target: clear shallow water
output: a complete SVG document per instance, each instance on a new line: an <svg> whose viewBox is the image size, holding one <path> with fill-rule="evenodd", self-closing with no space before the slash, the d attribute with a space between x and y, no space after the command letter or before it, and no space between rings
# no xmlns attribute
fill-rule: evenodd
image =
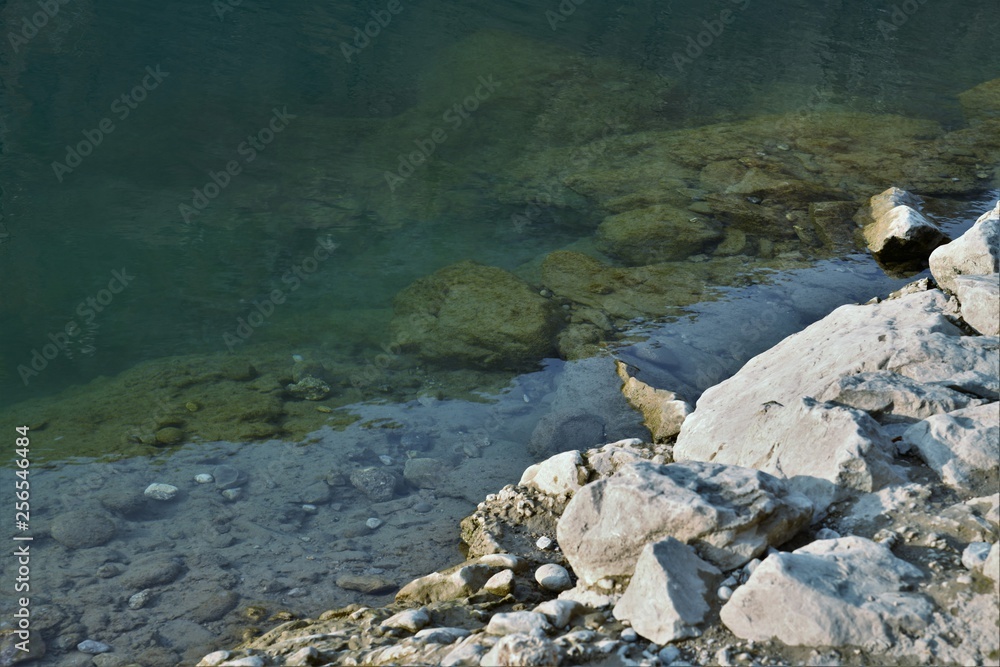
<svg viewBox="0 0 1000 667"><path fill-rule="evenodd" d="M605 213L586 200L545 204L524 230L510 216L532 211L515 194L524 177L517 161L548 149L583 149L596 137L694 127L774 113L836 109L930 119L951 130L965 123L955 95L1000 73L993 27L1000 24L1000 6L986 0L923 4L895 26L892 3L630 2L611 7L588 1L561 15L558 3L409 3L347 62L342 46L388 4L242 3L220 14L211 2L89 4L73 0L29 40L2 43L0 198L0 403L16 421L20 402L33 397L32 416L54 406L65 389L178 355L223 355L239 321L276 288L288 295L236 350L262 365L322 351L349 369L366 369L388 342L393 296L417 278L465 258L511 270L537 284L537 267L546 253L588 240ZM368 419L434 435L427 455L451 462L462 488L400 491L399 500L425 498L435 509L430 525L385 516L390 531L344 537L339 527L379 512L348 486L314 518L298 517L294 541L349 552L352 573L387 568L376 556L383 546L427 536L415 570L397 569L396 580L457 560L455 522L484 494L515 480L532 456L524 448L541 416L574 407L602 416L607 439L636 435L637 421L623 407L607 357L575 362L540 360L540 370L513 379L469 373L461 381L421 374L422 402L388 385L382 404L351 407L363 419L340 435L324 431L314 446L294 448L310 438L198 447L112 465L87 461L46 470L36 499L40 532L70 507L67 484L97 513L102 488L116 478L140 490L152 480L176 482L186 494L173 509L116 519L120 530L106 546L73 551L48 540L39 567L44 602L78 595L80 608L122 606L92 576L102 562L132 562L151 548L183 560L200 532L180 528L165 541L146 535L156 521L203 524L224 501L190 482L192 474L227 459L251 475L246 498L223 507L261 532L184 565L190 573L220 555L250 581L284 554L272 543L263 559L252 556L285 498L266 483L274 464L308 451L310 463L335 466L361 442L370 450L351 464L381 465L379 454L403 460L395 428L360 428ZM642 340L617 352L648 382L695 397L756 353L844 302L864 300L898 287L865 257L845 256L722 293L724 299L689 307L690 316L642 329ZM271 591L238 586L238 610L260 599L307 615L363 596L330 587L326 574ZM439 127L448 134L426 161L393 189L384 175ZM73 321L79 328L68 347L25 385L18 370ZM500 90L466 118L443 114L498 71ZM231 633L249 623L237 615L205 623L214 638L190 638L201 649L231 644ZM153 625L176 622L168 613L178 586L205 589L216 582L180 578L145 618ZM93 615L84 630L130 646L147 639ZM438 399L481 381L484 394L508 387L492 404ZM38 9L33 2L0 2L4 26L16 26ZM101 427L124 432L142 417L116 417L115 406L102 405ZM100 144L70 167L66 147L99 135ZM57 419L37 436L54 446L72 439ZM954 206L960 224L969 224L986 199ZM72 415L88 413L88 386L75 395ZM195 188L207 195L213 182L219 191L198 214ZM280 127L270 142L255 147L247 136ZM565 79L564 97L546 98L553 78ZM577 163L598 163L602 156L580 152ZM121 439L108 437L104 454L117 452ZM305 597L285 595L295 586L310 589ZM391 385L402 376L386 373L377 382ZM468 442L490 444L470 457ZM323 260L313 253L337 245ZM223 175L234 160L240 172Z"/></svg>

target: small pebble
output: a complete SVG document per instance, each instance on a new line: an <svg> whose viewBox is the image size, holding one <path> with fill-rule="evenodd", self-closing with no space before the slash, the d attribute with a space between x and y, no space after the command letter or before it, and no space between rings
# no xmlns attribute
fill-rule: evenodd
<svg viewBox="0 0 1000 667"><path fill-rule="evenodd" d="M658 654L659 659L664 665L668 665L681 657L681 652L676 646L665 646Z"/></svg>
<svg viewBox="0 0 1000 667"><path fill-rule="evenodd" d="M962 574L956 578L956 582L960 584L965 585L971 584L973 580L970 576L966 574Z"/></svg>
<svg viewBox="0 0 1000 667"><path fill-rule="evenodd" d="M380 454L379 459L385 466L390 466L394 463L391 457L387 455L381 455Z"/></svg>
<svg viewBox="0 0 1000 667"><path fill-rule="evenodd" d="M109 652L113 649L109 645L98 641L88 639L81 642L77 645L77 650L83 653L95 655Z"/></svg>
<svg viewBox="0 0 1000 667"><path fill-rule="evenodd" d="M541 550L547 550L551 548L554 544L554 540L546 536L541 536L536 542L536 547Z"/></svg>
<svg viewBox="0 0 1000 667"><path fill-rule="evenodd" d="M550 563L540 566L535 573L535 579L542 588L554 592L561 592L573 588L572 580L568 571L563 567L557 564Z"/></svg>
<svg viewBox="0 0 1000 667"><path fill-rule="evenodd" d="M621 636L622 640L628 642L634 642L638 640L638 633L632 628L626 628L622 630Z"/></svg>
<svg viewBox="0 0 1000 667"><path fill-rule="evenodd" d="M152 596L152 591L145 589L131 596L128 601L128 606L130 609L137 610L143 608L148 602Z"/></svg>
<svg viewBox="0 0 1000 667"><path fill-rule="evenodd" d="M366 521L366 525L369 529L374 530L380 527L384 522L380 519L375 517L371 517Z"/></svg>
<svg viewBox="0 0 1000 667"><path fill-rule="evenodd" d="M722 586L718 589L717 594L720 600L724 601L728 601L733 595L733 590L728 586Z"/></svg>
<svg viewBox="0 0 1000 667"><path fill-rule="evenodd" d="M199 663L198 662L199 667L216 667L228 659L231 655L229 651L221 650L210 653L203 657Z"/></svg>
<svg viewBox="0 0 1000 667"><path fill-rule="evenodd" d="M199 484L208 484L214 482L214 477L210 474L206 473L202 473L195 476L194 481Z"/></svg>
<svg viewBox="0 0 1000 667"><path fill-rule="evenodd" d="M305 513L310 514L315 514L318 510L317 506L312 504L304 504L300 507Z"/></svg>
<svg viewBox="0 0 1000 667"><path fill-rule="evenodd" d="M430 512L433 508L429 503L421 501L414 504L412 507L413 510L419 513L425 513Z"/></svg>
<svg viewBox="0 0 1000 667"><path fill-rule="evenodd" d="M242 488L239 487L222 490L221 494L223 498L229 501L234 501L239 499L242 495Z"/></svg>
<svg viewBox="0 0 1000 667"><path fill-rule="evenodd" d="M165 501L173 499L177 494L179 490L177 487L168 484L160 483L152 483L145 489L144 494L147 497L157 500Z"/></svg>

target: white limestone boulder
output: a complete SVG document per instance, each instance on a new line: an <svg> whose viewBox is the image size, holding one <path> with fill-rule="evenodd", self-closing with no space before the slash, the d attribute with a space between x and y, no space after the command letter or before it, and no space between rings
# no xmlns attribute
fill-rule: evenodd
<svg viewBox="0 0 1000 667"><path fill-rule="evenodd" d="M934 250L929 257L930 270L934 278L943 289L955 294L957 287L955 278L960 275L986 275L1000 272L1000 200L993 208L982 215L970 230L957 239Z"/></svg>
<svg viewBox="0 0 1000 667"><path fill-rule="evenodd" d="M745 585L739 588L721 610L721 621L739 638L758 641L778 640L790 646L855 646L870 650L887 650L901 633L918 636L931 620L933 606L925 597L905 591L923 575L918 568L895 557L886 546L854 536L814 542L791 553L776 553L769 556L756 568Z"/></svg>
<svg viewBox="0 0 1000 667"><path fill-rule="evenodd" d="M809 522L812 515L812 504L803 496L789 492L784 482L760 471L711 463L692 462L667 465L639 462L625 466L612 476L589 484L575 494L557 524L557 539L581 584L591 586L604 577L631 577L642 549L649 543L671 537L693 546L700 556L723 569L732 569L763 553L769 546L784 543Z"/></svg>
<svg viewBox="0 0 1000 667"><path fill-rule="evenodd" d="M988 336L997 336L1000 332L1000 272L987 275L962 275L955 278L955 286L956 294L960 303L960 312L963 320L979 333Z"/></svg>
<svg viewBox="0 0 1000 667"><path fill-rule="evenodd" d="M929 466L937 472L945 483L958 490L972 495L987 494L1000 486L1000 403L990 403L932 416L908 428L902 435L905 445L916 450Z"/></svg>

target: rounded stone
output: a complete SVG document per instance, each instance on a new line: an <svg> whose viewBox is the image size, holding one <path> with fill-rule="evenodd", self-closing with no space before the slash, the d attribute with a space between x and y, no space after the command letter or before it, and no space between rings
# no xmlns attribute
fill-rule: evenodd
<svg viewBox="0 0 1000 667"><path fill-rule="evenodd" d="M369 529L374 530L380 527L384 522L380 519L375 517L371 517L366 521L366 525Z"/></svg>
<svg viewBox="0 0 1000 667"><path fill-rule="evenodd" d="M175 559L159 554L154 554L137 560L133 562L121 577L121 584L124 588L132 590L142 590L171 583L180 576L183 570L182 566Z"/></svg>
<svg viewBox="0 0 1000 667"><path fill-rule="evenodd" d="M540 566L535 573L535 579L542 588L554 592L561 592L570 589L573 585L569 572L563 567L557 564L550 563Z"/></svg>
<svg viewBox="0 0 1000 667"><path fill-rule="evenodd" d="M94 655L110 652L112 649L110 645L97 641L88 639L81 642L77 645L77 650L83 653Z"/></svg>
<svg viewBox="0 0 1000 667"><path fill-rule="evenodd" d="M88 548L102 545L108 542L116 533L116 525L109 517L89 511L79 510L68 512L60 515L54 520L51 529L51 535L57 542L70 549Z"/></svg>
<svg viewBox="0 0 1000 667"><path fill-rule="evenodd" d="M223 490L235 488L243 485L246 481L247 477L245 473L233 466L225 464L214 467L212 474L217 488Z"/></svg>
<svg viewBox="0 0 1000 667"><path fill-rule="evenodd" d="M484 590L490 593L501 597L510 594L514 588L514 575L513 571L509 569L505 569L491 577L484 586Z"/></svg>
<svg viewBox="0 0 1000 667"><path fill-rule="evenodd" d="M199 484L208 484L214 482L214 478L211 474L203 473L195 476L194 481Z"/></svg>
<svg viewBox="0 0 1000 667"><path fill-rule="evenodd" d="M167 501L173 499L177 494L179 490L176 486L162 483L152 483L144 491L145 496L156 500Z"/></svg>
<svg viewBox="0 0 1000 667"><path fill-rule="evenodd" d="M162 428L156 431L155 436L156 442L157 444L167 446L179 444L185 439L185 432L179 428L170 426Z"/></svg>
<svg viewBox="0 0 1000 667"><path fill-rule="evenodd" d="M426 513L430 512L433 508L432 504L422 501L413 504L412 508L415 512L422 513Z"/></svg>

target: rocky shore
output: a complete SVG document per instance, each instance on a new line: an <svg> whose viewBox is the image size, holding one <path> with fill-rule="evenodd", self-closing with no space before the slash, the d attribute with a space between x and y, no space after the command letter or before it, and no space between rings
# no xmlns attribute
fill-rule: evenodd
<svg viewBox="0 0 1000 667"><path fill-rule="evenodd" d="M307 620L292 620L235 649L206 655L198 665L245 666L354 664L529 665L581 664L656 665L712 664L729 665L996 664L1000 657L1000 346L1000 202L963 236L933 250L929 259L933 279L921 279L881 300L845 306L754 358L731 378L705 392L692 413L679 397L626 377L624 393L645 415L655 443L632 438L593 448L560 452L525 471L519 482L490 495L460 524L468 561L412 581L385 607L353 605ZM881 219L919 215L918 203L892 199L882 211L873 200L873 221L898 237L886 246L905 246L906 231Z"/></svg>

